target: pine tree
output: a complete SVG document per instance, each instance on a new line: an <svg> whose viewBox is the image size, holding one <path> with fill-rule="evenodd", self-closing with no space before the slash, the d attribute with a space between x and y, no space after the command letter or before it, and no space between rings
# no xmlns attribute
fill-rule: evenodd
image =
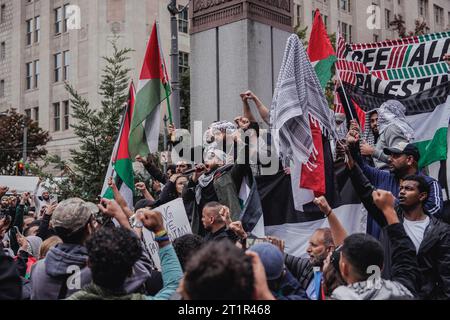
<svg viewBox="0 0 450 320"><path fill-rule="evenodd" d="M79 148L70 150L71 158L67 161L62 161L59 157L53 156L48 159L48 163L52 164L58 169L62 170L63 181L59 181L50 175L46 175L57 187L56 191L61 198L78 197L94 202L101 191L104 179L109 163L116 139L119 133L120 121L128 95L128 88L130 80L128 73L131 69L125 67L125 62L129 59L128 54L133 50L128 48L120 49L117 44L118 37L111 41L113 49L112 57L103 57L106 64L103 70L102 79L99 90L99 94L102 98L100 107L92 108L88 100L80 95L71 84L66 83L66 89L70 95L70 101L72 108L72 117L75 121L71 126L79 140Z"/></svg>

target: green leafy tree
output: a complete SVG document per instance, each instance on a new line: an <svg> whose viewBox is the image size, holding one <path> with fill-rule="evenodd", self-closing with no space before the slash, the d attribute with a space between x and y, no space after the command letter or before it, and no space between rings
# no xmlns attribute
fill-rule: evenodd
<svg viewBox="0 0 450 320"><path fill-rule="evenodd" d="M15 109L12 109L0 117L0 136L2 137L2 141L0 149L0 173L3 175L16 175L16 164L23 158L23 144L24 126L27 126L27 159L23 159L27 165L31 162L39 160L47 154L45 146L50 139L49 133L40 128L37 122L32 120L23 114L17 113Z"/></svg>
<svg viewBox="0 0 450 320"><path fill-rule="evenodd" d="M397 31L399 38L403 38L413 36L418 36L423 35L429 33L430 29L427 24L425 20L421 19L416 19L415 22L415 27L414 31L407 31L402 15L398 14L400 15L394 15L394 18L390 25L394 31Z"/></svg>
<svg viewBox="0 0 450 320"><path fill-rule="evenodd" d="M102 81L99 88L99 94L102 98L100 108L91 107L89 101L80 95L73 86L67 83L65 87L70 95L70 101L72 108L72 116L75 121L71 126L74 130L75 135L79 138L79 148L70 150L71 157L67 162L56 156L49 157L47 162L62 171L63 180L59 181L50 175L46 176L57 186L56 191L62 199L75 196L88 200L94 201L100 193L111 157L114 145L119 132L120 119L127 101L130 78L128 74L130 69L125 67L125 63L129 58L128 54L133 50L128 48L120 49L117 44L117 38L111 41L114 53L109 57L103 57L106 63L101 77Z"/></svg>

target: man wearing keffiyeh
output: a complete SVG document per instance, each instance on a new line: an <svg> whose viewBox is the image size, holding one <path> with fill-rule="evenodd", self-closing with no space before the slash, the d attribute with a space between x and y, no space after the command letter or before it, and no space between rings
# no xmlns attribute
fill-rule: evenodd
<svg viewBox="0 0 450 320"><path fill-rule="evenodd" d="M215 122L209 128L210 132L204 154L204 163L198 164L194 173L190 179L187 186L183 192L183 200L188 203L192 203L192 231L197 234L204 236L206 233L203 225L201 222L202 212L206 204L212 202L218 202L228 207L231 213L232 221L241 220L245 231L248 232L252 231L262 215L262 210L253 175L249 164L238 160L235 162L232 155L225 153L222 149L222 143L230 142L234 145L240 139L236 132L237 130L235 125L229 122ZM251 190L245 205L241 206L239 195L240 188L245 181L248 181Z"/></svg>
<svg viewBox="0 0 450 320"><path fill-rule="evenodd" d="M401 142L407 143L412 142L414 135L414 131L408 122L407 122L405 114L406 108L401 102L394 100L387 100L377 111L378 118L377 122L377 126L379 134L379 137L374 147L371 147L366 143L361 144L361 154L365 156L372 156L376 167L382 169L387 169L389 160L389 157L383 152L384 148L389 148L394 146Z"/></svg>

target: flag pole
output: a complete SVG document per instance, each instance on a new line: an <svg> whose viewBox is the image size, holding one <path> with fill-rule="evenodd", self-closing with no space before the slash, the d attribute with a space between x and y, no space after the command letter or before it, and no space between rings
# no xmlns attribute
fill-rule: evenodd
<svg viewBox="0 0 450 320"><path fill-rule="evenodd" d="M355 118L350 107L350 104L344 87L343 84L340 74L340 72L339 68L336 68L336 72L338 79L338 80L343 91L346 102L350 113L351 119L354 120ZM338 38L336 42L336 52L338 52L339 48L338 49L339 43L339 39L341 38L341 34L339 28L338 29ZM335 95L336 93L336 87L335 89ZM338 58L339 60L339 57Z"/></svg>
<svg viewBox="0 0 450 320"><path fill-rule="evenodd" d="M131 101L130 101L132 97L130 93L133 91L133 95L135 95L134 91L135 89L133 80L132 80L129 87L128 100L127 98L126 106L122 115L122 117L119 131L118 136L117 140L116 138L117 143L111 159L112 166L111 177L115 176L114 175L114 164L116 159L117 159L119 148L120 150L120 139L125 122L127 114L129 110Z"/></svg>
<svg viewBox="0 0 450 320"><path fill-rule="evenodd" d="M160 40L159 25L159 24L156 20L156 25L157 37L158 45L160 49L160 57L162 58L161 65L161 69L163 70L164 78L166 82L167 83L163 83L164 88L166 96L167 106L167 111L170 123L172 125L174 124L171 107L169 98L172 93L172 92L171 88L172 84L169 80L169 78L167 72L166 65ZM178 64L178 54L176 57L176 61ZM179 86L178 81L175 85ZM177 100L176 102L175 100L175 105L177 102ZM177 112L177 110L174 111ZM177 68L178 70L178 65ZM176 100L176 96L175 99Z"/></svg>

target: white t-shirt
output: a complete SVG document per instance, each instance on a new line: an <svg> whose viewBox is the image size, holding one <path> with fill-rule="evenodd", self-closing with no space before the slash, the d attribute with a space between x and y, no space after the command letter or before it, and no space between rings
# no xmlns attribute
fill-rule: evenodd
<svg viewBox="0 0 450 320"><path fill-rule="evenodd" d="M405 219L404 220L403 224L406 232L416 248L416 253L418 253L420 246L421 243L423 239L425 230L429 224L431 219L427 216L424 220L416 221L412 221Z"/></svg>

